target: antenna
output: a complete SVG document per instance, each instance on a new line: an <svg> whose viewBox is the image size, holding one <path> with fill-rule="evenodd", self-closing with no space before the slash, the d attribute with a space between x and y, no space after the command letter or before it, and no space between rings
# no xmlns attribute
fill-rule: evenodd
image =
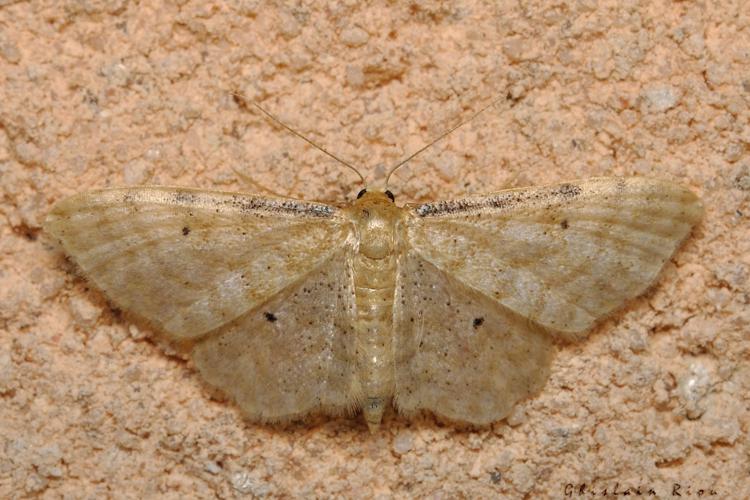
<svg viewBox="0 0 750 500"><path fill-rule="evenodd" d="M413 153L390 169L386 177L385 184L385 189L387 190L390 177L396 170L424 151L450 134L459 128L473 120L485 111L506 97L503 95L496 98L472 115L467 119L460 122L456 125L441 134L436 138L425 145Z"/></svg>
<svg viewBox="0 0 750 500"><path fill-rule="evenodd" d="M234 91L229 92L235 97L241 99L244 104L249 103L263 113L268 118L291 133L338 162L355 172L364 186L367 186L366 180L358 170L349 163L341 159L321 146L317 144L281 121L281 120L262 107L254 101L250 100L243 95Z"/></svg>

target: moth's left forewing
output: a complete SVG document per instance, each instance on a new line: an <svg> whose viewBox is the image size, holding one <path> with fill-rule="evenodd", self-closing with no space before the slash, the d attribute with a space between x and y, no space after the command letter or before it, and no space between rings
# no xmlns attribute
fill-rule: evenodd
<svg viewBox="0 0 750 500"><path fill-rule="evenodd" d="M347 244L350 227L334 207L312 202L171 187L137 187L100 190L78 194L56 203L45 221L45 231L57 239L87 277L120 308L150 322L169 340L178 342L193 340L255 308L283 289L299 280Z"/></svg>
<svg viewBox="0 0 750 500"><path fill-rule="evenodd" d="M699 198L687 188L669 182L640 178L596 178L583 181L536 188L514 189L479 197L411 206L406 238L409 245L426 260L463 283L538 324L569 337L576 337L589 329L595 321L617 309L627 300L640 294L653 283L660 270L701 217L703 210Z"/></svg>

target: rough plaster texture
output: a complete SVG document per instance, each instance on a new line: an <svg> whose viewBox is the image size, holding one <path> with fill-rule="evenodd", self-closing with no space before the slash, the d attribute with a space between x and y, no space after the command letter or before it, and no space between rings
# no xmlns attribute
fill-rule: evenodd
<svg viewBox="0 0 750 500"><path fill-rule="evenodd" d="M598 493L635 486L667 498L676 482L683 494L714 490L719 498L750 498L748 471L750 308L750 10L745 1L379 2L234 2L6 1L0 5L0 497L85 498L301 496L458 497L563 497L566 483L591 486ZM508 420L478 431L443 425L428 416L409 419L389 414L380 433L370 436L361 418L317 419L281 428L244 424L233 406L212 399L188 363L167 353L90 289L38 228L53 201L88 188L152 183L278 193L311 199L344 201L360 190L354 175L232 99L231 88L259 101L303 133L361 167L372 182L382 182L384 169L499 94L507 98L402 169L392 185L398 201L423 200L600 175L652 175L684 183L704 197L706 220L664 272L655 289L576 344L560 345L550 381L540 395L520 405Z"/></svg>

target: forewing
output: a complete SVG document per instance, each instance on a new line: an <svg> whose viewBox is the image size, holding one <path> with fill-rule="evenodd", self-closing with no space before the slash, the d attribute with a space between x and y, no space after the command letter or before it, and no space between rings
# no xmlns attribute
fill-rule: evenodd
<svg viewBox="0 0 750 500"><path fill-rule="evenodd" d="M87 277L118 306L151 322L170 339L177 341L195 339L246 314L327 261L345 245L349 229L335 209L323 204L176 188L143 187L95 191L72 196L55 205L45 223L45 230L60 240L66 252L76 261Z"/></svg>
<svg viewBox="0 0 750 500"><path fill-rule="evenodd" d="M355 312L351 257L347 248L331 256L316 269L295 285L288 288L258 309L247 313L196 343L193 352L194 363L208 382L231 396L249 418L256 421L273 422L288 420L309 413L322 412L337 414L355 411L360 398L354 383L354 337L353 328Z"/></svg>
<svg viewBox="0 0 750 500"><path fill-rule="evenodd" d="M550 337L542 328L468 286L425 260L415 250L408 250L400 256L394 315L396 382L395 403L400 412L408 413L424 409L453 420L481 425L505 418L517 401L540 390L548 377L553 351Z"/></svg>
<svg viewBox="0 0 750 500"><path fill-rule="evenodd" d="M408 244L427 261L457 280L534 322L572 337L589 329L596 320L618 308L627 300L640 294L653 282L660 270L702 215L702 207L698 198L686 188L667 182L637 178L599 178L547 187L509 190L482 197L412 206L411 217L407 220Z"/></svg>

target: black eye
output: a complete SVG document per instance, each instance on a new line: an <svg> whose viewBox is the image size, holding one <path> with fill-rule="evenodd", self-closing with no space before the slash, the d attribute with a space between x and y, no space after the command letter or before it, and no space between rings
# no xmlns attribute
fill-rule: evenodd
<svg viewBox="0 0 750 500"><path fill-rule="evenodd" d="M367 191L366 189L362 189L359 193L358 192L357 199L361 198Z"/></svg>
<svg viewBox="0 0 750 500"><path fill-rule="evenodd" d="M391 201L395 202L395 197L393 193L389 190L387 190L386 189L385 194Z"/></svg>

